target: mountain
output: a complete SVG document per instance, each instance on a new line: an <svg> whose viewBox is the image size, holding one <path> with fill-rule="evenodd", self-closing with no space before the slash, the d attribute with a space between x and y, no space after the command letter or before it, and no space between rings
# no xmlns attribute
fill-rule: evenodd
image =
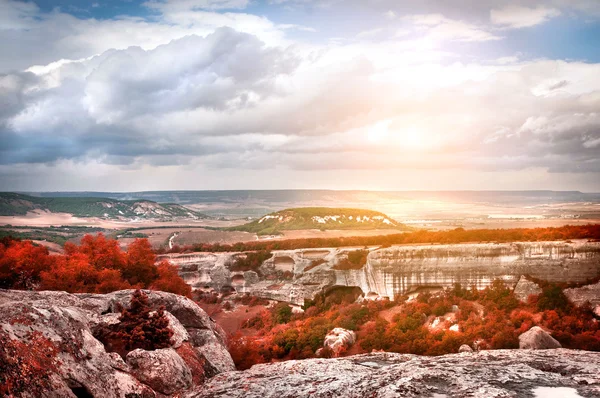
<svg viewBox="0 0 600 398"><path fill-rule="evenodd" d="M335 230L380 229L393 229L410 230L406 226L395 221L384 213L370 210L346 208L308 207L288 209L268 214L259 219L243 225L229 228L233 230L251 232L261 235L276 234L284 230L297 230L310 229Z"/></svg>
<svg viewBox="0 0 600 398"><path fill-rule="evenodd" d="M7 216L24 215L31 211L38 210L60 213L68 213L78 217L98 217L110 219L131 219L135 218L154 219L162 219L183 218L196 219L209 218L204 214L194 211L177 204L167 203L159 203L147 200L120 200L105 198L83 197L39 197L15 193L6 193L0 193L0 215Z"/></svg>

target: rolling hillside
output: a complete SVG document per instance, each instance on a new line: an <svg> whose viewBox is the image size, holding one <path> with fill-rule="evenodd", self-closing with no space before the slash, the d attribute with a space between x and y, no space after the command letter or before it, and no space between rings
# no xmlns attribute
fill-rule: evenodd
<svg viewBox="0 0 600 398"><path fill-rule="evenodd" d="M109 219L167 219L178 218L197 219L208 218L208 216L186 208L180 205L167 203L160 204L152 201L144 200L119 200L104 198L82 197L39 197L14 193L0 193L0 215L9 216L24 215L31 211L42 210L58 213L68 213L78 217L97 217Z"/></svg>
<svg viewBox="0 0 600 398"><path fill-rule="evenodd" d="M229 230L252 232L261 235L277 234L284 230L301 230L306 229L339 230L382 229L389 229L410 230L407 226L397 222L383 213L371 210L344 208L310 207L281 210L264 216L259 219L243 225L230 228Z"/></svg>

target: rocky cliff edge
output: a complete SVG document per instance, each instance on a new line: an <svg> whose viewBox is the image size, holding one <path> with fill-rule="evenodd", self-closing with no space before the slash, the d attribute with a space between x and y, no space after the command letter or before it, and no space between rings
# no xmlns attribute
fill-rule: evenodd
<svg viewBox="0 0 600 398"><path fill-rule="evenodd" d="M119 322L119 306L128 306L133 290L118 291L108 294L71 294L51 291L33 292L0 289L0 378L10 396L23 397L108 397L139 398L173 396L195 388L214 375L235 369L232 359L225 347L224 334L211 318L191 300L175 294L145 290L150 306L157 308L164 306L170 329L174 331L170 347L152 351L136 349L123 358L114 352L107 352L105 347L94 335L98 327ZM10 377L11 373L20 377Z"/></svg>

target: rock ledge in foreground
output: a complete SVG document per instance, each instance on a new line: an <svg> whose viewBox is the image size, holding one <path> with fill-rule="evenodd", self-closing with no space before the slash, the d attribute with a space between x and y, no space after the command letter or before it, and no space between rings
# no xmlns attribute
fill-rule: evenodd
<svg viewBox="0 0 600 398"><path fill-rule="evenodd" d="M188 394L187 398L215 398L219 397L240 398L337 397L429 397L439 394L450 397L475 397L480 398L503 397L534 397L533 391L540 387L561 387L574 389L583 397L600 397L600 353L562 349L540 351L510 350L483 351L469 355L459 354L431 357L386 353L374 353L334 359L309 359L262 365L257 365L246 371L223 373L211 379L195 392Z"/></svg>

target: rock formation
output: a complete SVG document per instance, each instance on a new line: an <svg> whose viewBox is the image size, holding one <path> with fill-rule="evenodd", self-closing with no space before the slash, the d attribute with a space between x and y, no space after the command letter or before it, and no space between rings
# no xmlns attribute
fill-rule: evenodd
<svg viewBox="0 0 600 398"><path fill-rule="evenodd" d="M375 353L332 359L311 359L253 366L247 371L223 373L211 379L200 388L188 394L186 398L243 398L326 397L469 397L481 398L502 397L536 397L536 391L566 391L579 394L583 397L600 397L600 353L562 349L538 351L509 350L482 351L474 355L455 354L433 357L385 353Z"/></svg>
<svg viewBox="0 0 600 398"><path fill-rule="evenodd" d="M348 330L341 328L333 328L325 337L324 341L323 346L331 350L334 356L338 356L344 351L348 349L356 340L356 335L354 331Z"/></svg>
<svg viewBox="0 0 600 398"><path fill-rule="evenodd" d="M459 353L468 352L473 352L473 349L468 345L464 344L460 346L458 351Z"/></svg>
<svg viewBox="0 0 600 398"><path fill-rule="evenodd" d="M192 301L184 297L164 292L146 291L150 305L157 308L164 305L170 328L174 331L171 347L152 351L137 349L128 353L124 361L116 352L107 352L105 346L93 335L101 326L119 323L118 305L128 306L133 290L118 291L108 294L69 294L64 292L48 291L37 292L9 290L0 290L0 358L5 358L0 365L6 374L18 368L21 375L24 370L30 371L28 383L10 387L14 391L21 390L24 397L70 397L83 396L104 397L155 397L157 393L167 395L184 392L200 384L210 377L221 372L234 370L234 364L225 347L223 332L206 313Z"/></svg>
<svg viewBox="0 0 600 398"><path fill-rule="evenodd" d="M502 279L513 288L524 274L551 282L583 282L600 276L600 242L589 242L581 240L570 242L540 242L434 245L408 245L385 248L371 248L366 265L360 269L348 270L336 270L335 265L347 258L349 252L360 248L305 249L274 251L272 257L264 262L258 271L231 271L227 265L241 253L196 253L164 256L180 267L180 274L194 289L210 291L234 290L243 293L247 292L257 296L302 305L305 299L311 299L325 288L333 286L353 286L361 288L366 298L392 297L423 287L452 287L456 282L466 287L484 288L497 279Z"/></svg>
<svg viewBox="0 0 600 398"><path fill-rule="evenodd" d="M592 308L596 315L600 317L600 282L592 284L578 288L566 289L564 291L565 295L569 298L570 301L579 306L580 306L588 302L591 304Z"/></svg>
<svg viewBox="0 0 600 398"><path fill-rule="evenodd" d="M547 332L538 326L535 326L519 336L519 349L534 349L538 350L543 349L548 349L561 348L561 344L556 340Z"/></svg>
<svg viewBox="0 0 600 398"><path fill-rule="evenodd" d="M522 275L514 289L514 294L520 301L527 302L528 297L531 295L538 295L543 292L539 285L534 282L530 281Z"/></svg>

